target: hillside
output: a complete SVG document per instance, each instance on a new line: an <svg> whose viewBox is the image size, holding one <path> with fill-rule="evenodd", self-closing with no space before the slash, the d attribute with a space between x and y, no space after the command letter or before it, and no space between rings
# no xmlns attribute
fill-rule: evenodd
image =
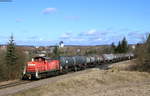
<svg viewBox="0 0 150 96"><path fill-rule="evenodd" d="M122 67L118 66L119 63L116 63L117 68L114 68L114 65L112 68L108 70L100 70L99 68L95 68L87 70L84 71L84 73L74 76L67 78L61 79L57 81L54 83L49 82L49 84L45 85L35 88L27 90L26 91L17 93L9 96L61 96L59 95L64 96L150 96L150 73L131 71L124 71L120 69L118 69ZM130 63L134 63L131 61L126 61L124 62L120 62L121 65L123 66Z"/></svg>

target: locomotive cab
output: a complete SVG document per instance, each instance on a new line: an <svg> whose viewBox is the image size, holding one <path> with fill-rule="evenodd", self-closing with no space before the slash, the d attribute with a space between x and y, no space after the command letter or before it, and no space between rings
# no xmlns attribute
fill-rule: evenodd
<svg viewBox="0 0 150 96"><path fill-rule="evenodd" d="M29 72L33 72L37 71L38 68L44 66L46 62L45 58L41 57L35 57L33 60L33 61L28 62L26 68L27 66L27 71ZM40 71L39 69L38 71Z"/></svg>

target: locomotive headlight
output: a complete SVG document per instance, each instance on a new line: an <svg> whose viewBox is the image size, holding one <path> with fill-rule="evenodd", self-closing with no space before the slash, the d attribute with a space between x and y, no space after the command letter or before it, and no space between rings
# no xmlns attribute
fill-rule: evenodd
<svg viewBox="0 0 150 96"><path fill-rule="evenodd" d="M35 66L35 64L28 64L28 66Z"/></svg>

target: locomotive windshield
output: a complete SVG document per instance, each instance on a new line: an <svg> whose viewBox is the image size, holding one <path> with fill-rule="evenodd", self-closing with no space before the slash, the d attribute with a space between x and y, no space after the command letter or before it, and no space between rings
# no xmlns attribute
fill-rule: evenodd
<svg viewBox="0 0 150 96"><path fill-rule="evenodd" d="M45 61L45 58L41 57L36 57L35 56L34 61Z"/></svg>
<svg viewBox="0 0 150 96"><path fill-rule="evenodd" d="M38 62L41 61L47 61L56 60L48 57L34 57L33 60Z"/></svg>

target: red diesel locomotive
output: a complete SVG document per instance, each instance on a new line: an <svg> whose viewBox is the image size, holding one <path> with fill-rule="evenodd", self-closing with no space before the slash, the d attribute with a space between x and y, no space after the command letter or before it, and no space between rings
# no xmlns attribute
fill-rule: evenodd
<svg viewBox="0 0 150 96"><path fill-rule="evenodd" d="M35 79L33 78L38 79L42 78L40 77L45 77L49 76L53 73L57 74L56 73L60 70L60 67L59 60L52 60L48 58L42 57L35 57L32 61L28 62L24 69L23 75L22 79Z"/></svg>

